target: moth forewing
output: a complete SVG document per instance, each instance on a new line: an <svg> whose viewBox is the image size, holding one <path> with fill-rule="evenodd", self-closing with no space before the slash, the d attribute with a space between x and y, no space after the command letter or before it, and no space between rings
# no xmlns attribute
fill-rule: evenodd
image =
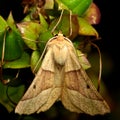
<svg viewBox="0 0 120 120"><path fill-rule="evenodd" d="M53 58L53 52L52 48L48 45L46 54L41 65L41 67L38 71L38 72L35 77L33 81L28 89L25 94L19 102L17 106L16 107L15 112L21 114L31 114L36 112L40 113L39 112L48 110L59 97L61 93L61 88L55 86L55 67L54 69L55 65ZM57 75L59 74L57 73L56 73ZM60 81L59 79L58 81Z"/></svg>
<svg viewBox="0 0 120 120"><path fill-rule="evenodd" d="M48 42L46 48L46 53L41 66L32 83L28 89L23 97L18 104L15 110L16 113L23 114L29 114L37 112L37 113L48 110L54 103L55 101L60 100L62 100L61 101L65 107L67 109L73 112L82 113L86 113L91 115L100 114L104 114L110 112L110 108L100 94L99 94L84 70L81 65L78 58L74 47L72 43L69 39L65 37L61 34L58 34L58 36L51 38Z"/></svg>
<svg viewBox="0 0 120 120"><path fill-rule="evenodd" d="M102 114L109 113L110 111L109 107L105 101L97 91L95 87L94 87L92 83L89 79L90 78L85 77L83 77L87 75L83 75L83 71L79 70L74 70L76 71L70 71L66 74L65 79L65 86L63 92L64 92L62 97L62 101L64 106L71 111L79 113L82 112L92 115L98 114Z"/></svg>

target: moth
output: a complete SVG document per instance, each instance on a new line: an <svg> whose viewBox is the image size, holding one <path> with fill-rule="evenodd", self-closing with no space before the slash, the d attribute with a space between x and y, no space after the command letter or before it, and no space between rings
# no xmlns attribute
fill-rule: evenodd
<svg viewBox="0 0 120 120"><path fill-rule="evenodd" d="M27 114L38 113L43 112L49 109L56 101L60 100L65 108L72 112L83 113L84 113L92 115L101 114L105 114L110 112L110 109L107 103L96 89L92 82L85 71L82 67L80 63L73 44L69 38L63 36L63 34L59 33L58 35L50 39L47 43L46 49L46 53L43 59L43 61L35 77L30 86L24 95L18 103L15 109L15 113L22 114Z"/></svg>

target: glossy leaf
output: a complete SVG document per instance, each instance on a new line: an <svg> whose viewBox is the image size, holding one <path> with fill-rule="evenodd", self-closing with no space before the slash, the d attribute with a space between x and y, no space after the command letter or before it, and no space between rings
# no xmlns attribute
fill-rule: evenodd
<svg viewBox="0 0 120 120"><path fill-rule="evenodd" d="M52 35L51 31L48 30L48 31L41 33L39 37L39 41L38 45L39 47L39 51L42 53L48 40L54 36Z"/></svg>
<svg viewBox="0 0 120 120"><path fill-rule="evenodd" d="M99 24L99 23L101 19L101 15L100 11L98 7L95 3L92 3L89 8L86 12L83 17L85 18L83 19L85 19L91 24Z"/></svg>
<svg viewBox="0 0 120 120"><path fill-rule="evenodd" d="M18 59L13 61L6 62L3 66L3 68L7 68L18 69L23 68L30 67L30 57L28 53L24 52L21 57L21 58Z"/></svg>
<svg viewBox="0 0 120 120"><path fill-rule="evenodd" d="M8 26L7 22L6 22L2 16L0 16L0 32L4 31Z"/></svg>
<svg viewBox="0 0 120 120"><path fill-rule="evenodd" d="M90 68L91 66L88 60L86 55L84 54L79 50L77 50L77 54L79 58L79 60L83 68L86 69Z"/></svg>
<svg viewBox="0 0 120 120"><path fill-rule="evenodd" d="M80 17L78 18L79 26L79 33L80 35L91 36L95 36L97 39L99 35L98 34L98 33L94 27L89 23L88 22L88 21Z"/></svg>
<svg viewBox="0 0 120 120"><path fill-rule="evenodd" d="M11 29L17 32L18 31L14 20L11 12L10 13L7 19L7 23Z"/></svg>
<svg viewBox="0 0 120 120"><path fill-rule="evenodd" d="M31 21L31 17L29 13L28 15L26 15L24 19L21 21L24 22Z"/></svg>
<svg viewBox="0 0 120 120"><path fill-rule="evenodd" d="M38 70L41 64L42 63L38 63L38 62L40 58L40 56L41 56L39 51L33 51L32 55L31 56L31 69L33 73L36 73Z"/></svg>
<svg viewBox="0 0 120 120"><path fill-rule="evenodd" d="M17 24L18 28L20 31L22 35L22 37L24 40L24 41L29 48L33 50L36 50L37 49L37 45L36 42L37 44L37 39L38 39L41 28L42 28L39 23L30 21L28 22L24 22Z"/></svg>
<svg viewBox="0 0 120 120"><path fill-rule="evenodd" d="M31 68L34 74L35 73L38 71L38 70L40 66L42 61L39 61L40 58L45 48L46 44L49 39L53 37L53 36L50 31L46 31L46 32L40 34L38 46L39 46L39 51L36 50L35 52L34 50L31 56Z"/></svg>
<svg viewBox="0 0 120 120"><path fill-rule="evenodd" d="M82 16L89 7L92 2L92 0L57 0L58 3L61 8L64 9L70 10L75 14L80 15L78 16Z"/></svg>
<svg viewBox="0 0 120 120"><path fill-rule="evenodd" d="M16 59L20 57L23 51L21 44L20 46L21 42L20 44L21 38L21 37L13 31L12 30L8 30L8 32L7 30L5 34L5 31L1 37L3 39L0 39L0 59L2 56L3 46L4 48L4 60L12 60ZM3 40L4 42L6 44L3 44Z"/></svg>
<svg viewBox="0 0 120 120"><path fill-rule="evenodd" d="M60 22L57 26L54 32L54 34L58 34L59 31L63 31L61 32L66 36L70 36L70 28L71 26L72 28L72 36L69 38L71 39L75 38L78 33L79 28L79 24L77 18L77 16L76 15L72 15L71 18L72 16L71 23L72 23L70 27L70 23L70 15L68 14L64 14L62 17L61 21ZM58 19L56 19L52 21L49 28L51 31L57 23L58 21Z"/></svg>
<svg viewBox="0 0 120 120"><path fill-rule="evenodd" d="M48 28L48 24L45 19L43 15L41 14L39 14L40 22L40 23L43 27L47 29Z"/></svg>

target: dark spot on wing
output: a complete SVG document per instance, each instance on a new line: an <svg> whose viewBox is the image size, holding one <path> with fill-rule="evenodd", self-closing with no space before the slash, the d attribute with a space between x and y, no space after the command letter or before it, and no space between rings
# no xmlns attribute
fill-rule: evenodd
<svg viewBox="0 0 120 120"><path fill-rule="evenodd" d="M33 85L33 89L37 88L36 87L36 85Z"/></svg>
<svg viewBox="0 0 120 120"><path fill-rule="evenodd" d="M86 88L87 86L87 90L88 89L91 87L87 84Z"/></svg>

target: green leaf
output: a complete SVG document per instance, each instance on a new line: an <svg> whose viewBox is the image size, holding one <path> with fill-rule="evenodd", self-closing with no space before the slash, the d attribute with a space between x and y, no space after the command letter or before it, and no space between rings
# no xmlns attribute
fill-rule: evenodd
<svg viewBox="0 0 120 120"><path fill-rule="evenodd" d="M40 22L43 27L46 28L47 31L48 25L48 24L45 19L43 15L41 14L39 14Z"/></svg>
<svg viewBox="0 0 120 120"><path fill-rule="evenodd" d="M40 65L41 65L41 61L39 61L41 55L40 55L40 52L39 51L33 51L32 55L31 55L31 68L33 73L37 73L38 69L40 68ZM38 63L39 62L39 63Z"/></svg>
<svg viewBox="0 0 120 120"><path fill-rule="evenodd" d="M86 69L90 68L91 66L85 54L84 54L79 50L77 50L77 54L79 58L80 63L83 68Z"/></svg>
<svg viewBox="0 0 120 120"><path fill-rule="evenodd" d="M15 103L17 103L24 93L25 89L26 88L22 85L21 85L17 87L13 87L9 86L8 88L8 86L3 84L0 82L0 105L1 103L4 107L5 105L5 107L8 111L9 112L13 111L15 106L15 104L14 104L9 100L11 100ZM8 97L9 95L9 99Z"/></svg>
<svg viewBox="0 0 120 120"><path fill-rule="evenodd" d="M83 17L85 19L91 24L94 25L92 24L96 25L94 24L99 24L99 23L101 19L101 14L100 10L96 4L94 3L92 3L89 8L86 12Z"/></svg>
<svg viewBox="0 0 120 120"><path fill-rule="evenodd" d="M7 23L1 15L0 17L0 32L4 30L8 27Z"/></svg>
<svg viewBox="0 0 120 120"><path fill-rule="evenodd" d="M70 10L75 14L80 15L78 16L82 16L89 7L93 0L56 0L61 8L64 9Z"/></svg>
<svg viewBox="0 0 120 120"><path fill-rule="evenodd" d="M45 9L53 9L54 5L54 0L47 0L44 6Z"/></svg>
<svg viewBox="0 0 120 120"><path fill-rule="evenodd" d="M30 14L27 14L23 20L21 21L24 22L31 21L31 17Z"/></svg>
<svg viewBox="0 0 120 120"><path fill-rule="evenodd" d="M46 44L50 38L54 37L53 36L50 31L46 31L46 32L40 34L39 40L40 40L38 45L39 47L39 52L38 50L34 51L33 52L31 56L31 68L34 74L35 73L38 71L38 70L41 64L41 60L40 62L39 60L41 55L42 55L43 52L45 48ZM39 61L40 63L37 62Z"/></svg>
<svg viewBox="0 0 120 120"><path fill-rule="evenodd" d="M0 32L5 30L8 26L7 22L6 22L2 16L0 16Z"/></svg>
<svg viewBox="0 0 120 120"><path fill-rule="evenodd" d="M3 68L9 68L16 69L23 68L30 67L30 57L28 53L24 52L21 57L21 58L18 59L13 61L6 62L3 66Z"/></svg>
<svg viewBox="0 0 120 120"><path fill-rule="evenodd" d="M36 22L28 21L26 22L24 22L17 24L18 28L20 31L22 35L22 37L24 40L24 41L29 48L33 50L36 50L37 48L37 43L36 45L37 41L38 37L39 39L39 34L41 30L44 30L40 28L42 28L40 24Z"/></svg>
<svg viewBox="0 0 120 120"><path fill-rule="evenodd" d="M79 30L79 34L82 35L91 36L95 36L97 39L99 35L98 34L98 33L92 25L86 20L80 17L78 17L79 27L80 25Z"/></svg>
<svg viewBox="0 0 120 120"><path fill-rule="evenodd" d="M72 35L70 39L71 39L75 38L78 33L79 27L78 20L76 15L71 16L72 17L71 22L72 23L71 26L70 25L70 15L65 13L62 17L62 18L60 22L57 26L54 32L54 34L58 34L59 31L63 31L61 32L66 36L70 36L70 30L71 28L70 27L72 27ZM49 31L50 29L52 32L52 30L57 23L59 18L56 18L56 19L52 21L49 27Z"/></svg>
<svg viewBox="0 0 120 120"><path fill-rule="evenodd" d="M39 37L39 43L38 44L40 53L42 53L45 47L45 46L49 39L53 37L52 33L50 33L52 32L48 30L48 31L41 33Z"/></svg>
<svg viewBox="0 0 120 120"><path fill-rule="evenodd" d="M70 25L69 21L70 22L69 16L62 16L62 18L60 22L57 26L54 32L54 34L58 34L59 31L63 31L62 32L65 36L69 36L70 30L69 29ZM56 18L56 19L52 21L49 27L49 30L53 31L51 30L55 27L53 26L56 26L57 23L59 18Z"/></svg>
<svg viewBox="0 0 120 120"><path fill-rule="evenodd" d="M11 29L17 31L17 30L14 19L13 18L11 11L7 19L7 23L10 27Z"/></svg>
<svg viewBox="0 0 120 120"><path fill-rule="evenodd" d="M2 57L3 47L4 49L4 60L12 60L16 59L20 57L23 51L22 46L20 42L21 41L22 41L20 36L13 31L12 30L8 30L8 31L2 33L2 35L0 35L1 39L0 40L0 59ZM4 41L5 44L3 44Z"/></svg>

